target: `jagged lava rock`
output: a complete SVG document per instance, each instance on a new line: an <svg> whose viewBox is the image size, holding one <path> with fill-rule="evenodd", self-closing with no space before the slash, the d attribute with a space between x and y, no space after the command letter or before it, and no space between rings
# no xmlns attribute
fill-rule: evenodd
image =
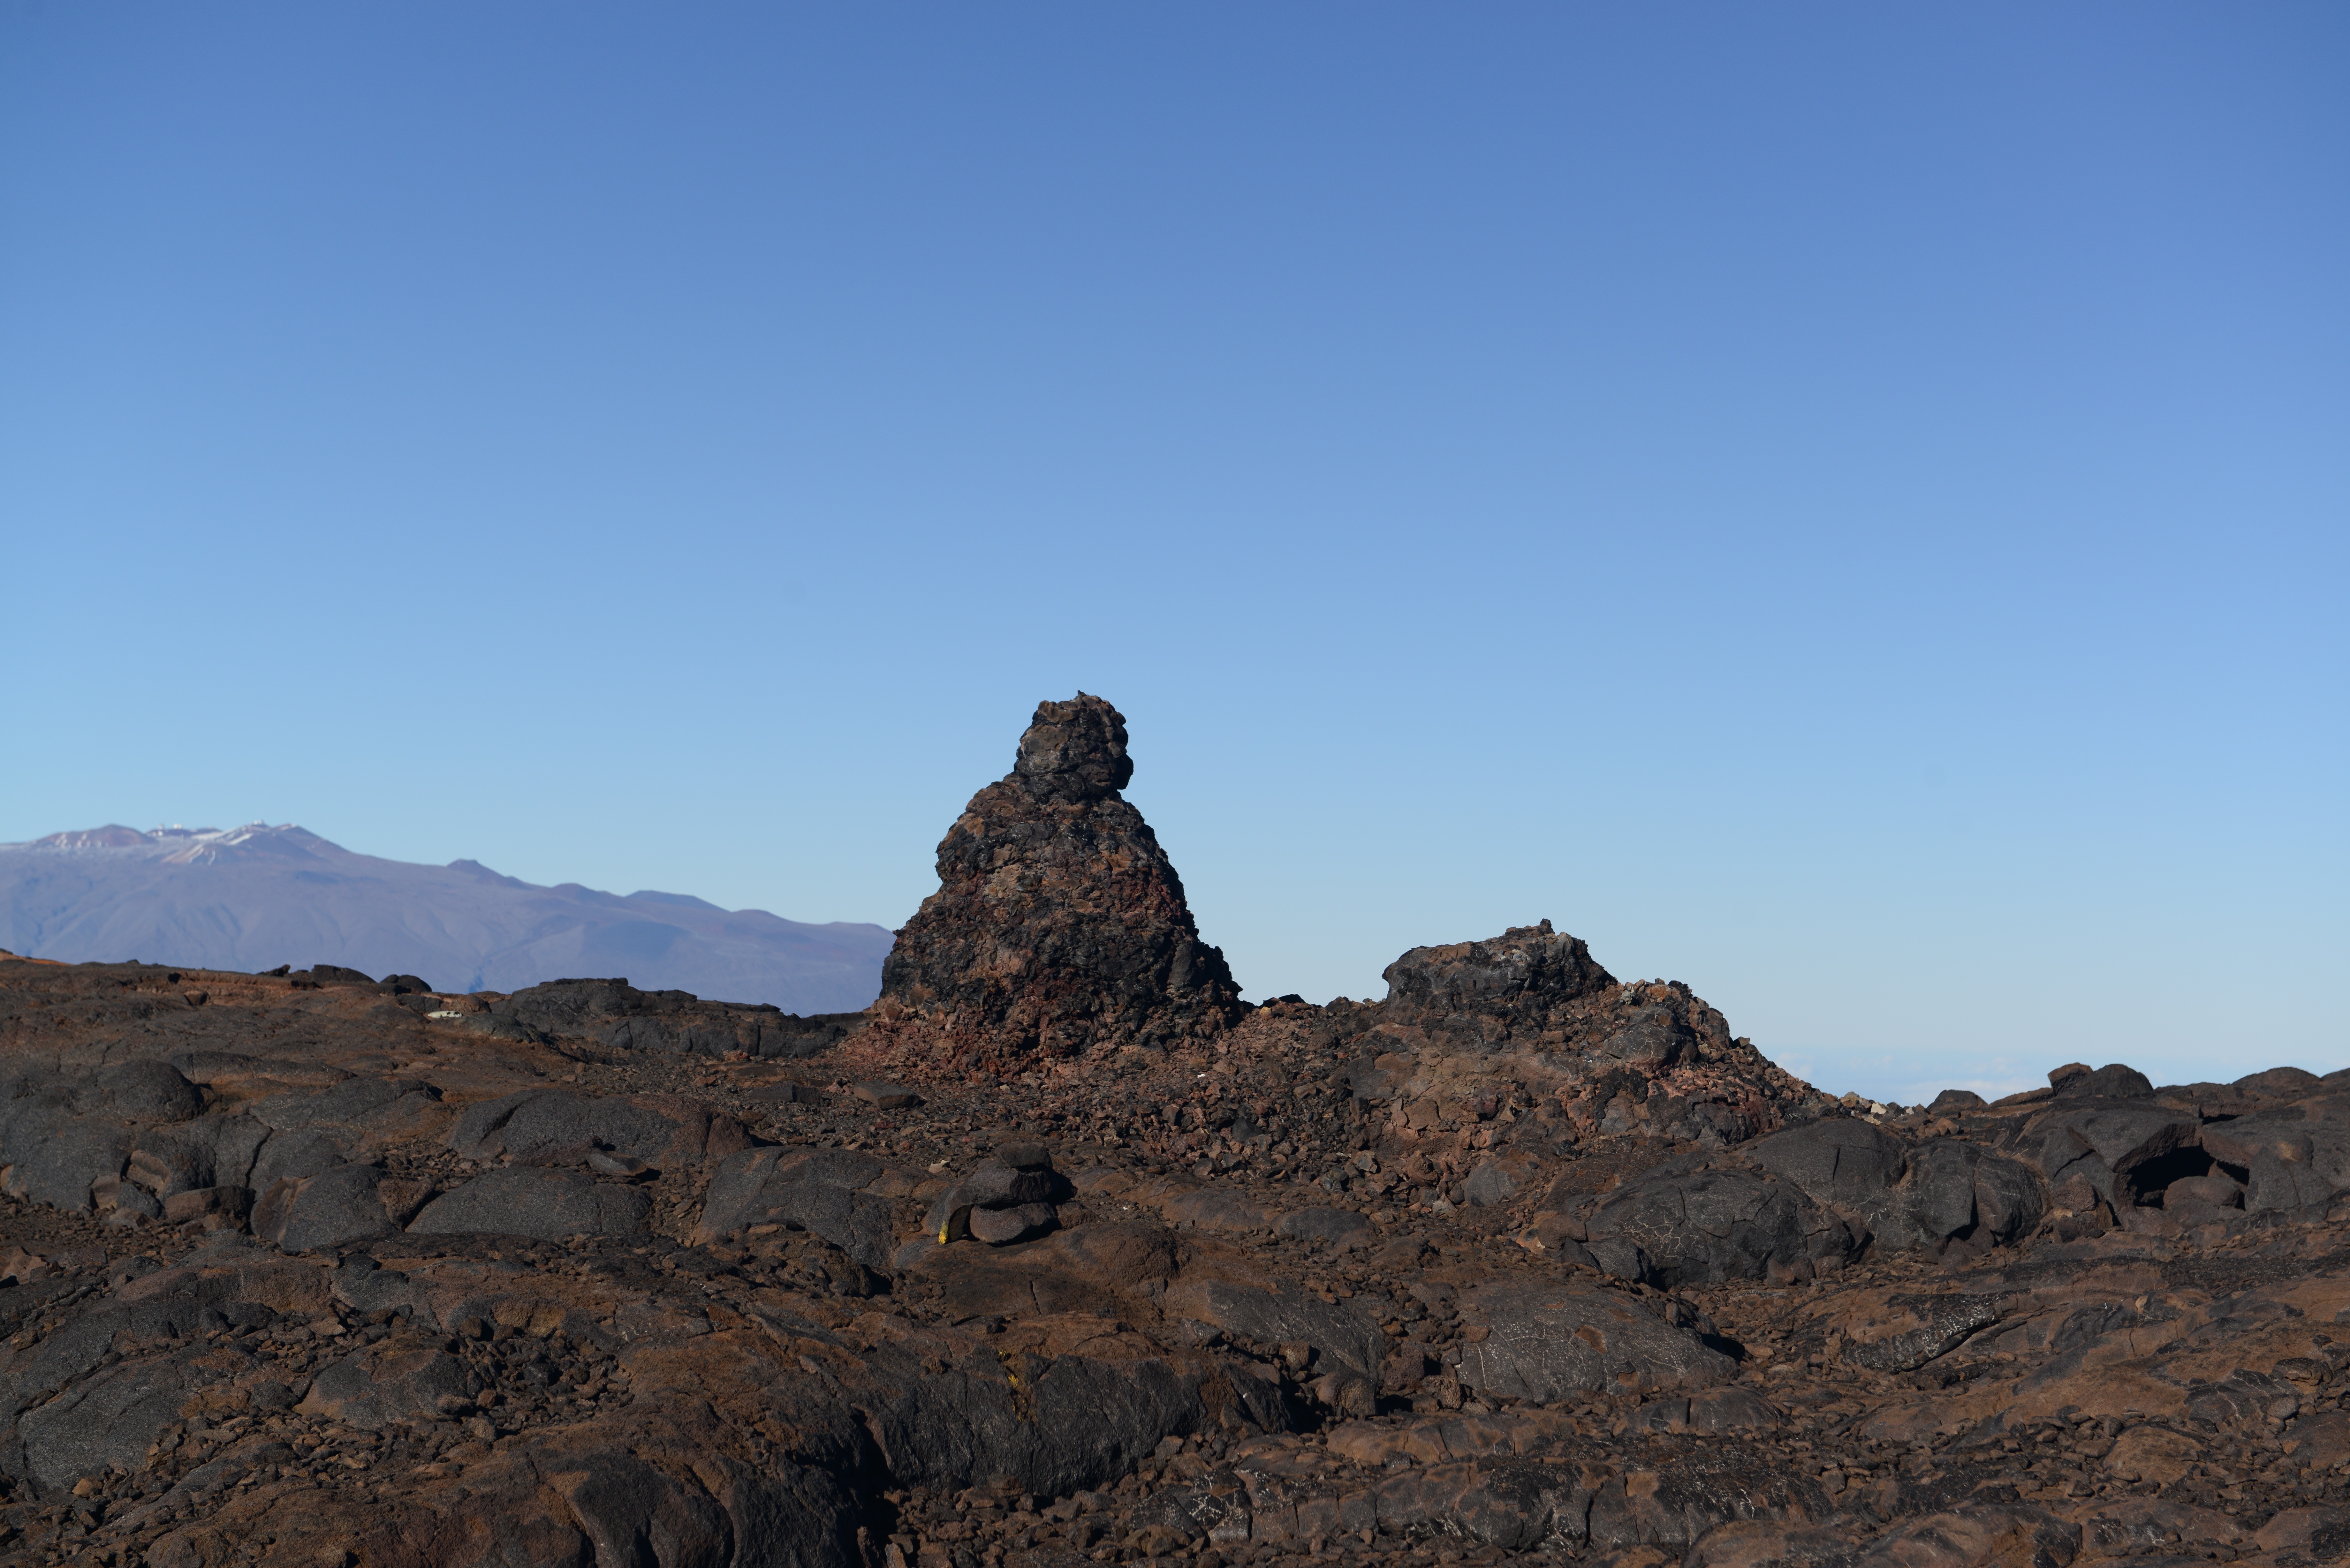
<svg viewBox="0 0 2350 1568"><path fill-rule="evenodd" d="M1013 1059L1033 1053L1066 1057L1097 1043L1162 1044L1218 1033L1243 1014L1237 991L1221 950L1201 941L1175 869L1139 812L1118 794L1133 774L1123 718L1106 700L1081 693L1069 701L1043 701L1020 742L1013 774L978 792L937 849L940 887L901 930L884 967L880 1015L910 1015L941 1032L959 1056Z"/></svg>
<svg viewBox="0 0 2350 1568"><path fill-rule="evenodd" d="M1513 1038L1532 1044L1552 1031L1554 1043L1564 1043L1569 1020L1561 1014L1570 1004L1607 991L1617 982L1592 957L1585 940L1555 931L1546 919L1536 927L1513 928L1496 939L1411 949L1388 966L1382 975L1390 987L1383 1015L1392 1023L1417 1025L1469 1044L1498 1045Z"/></svg>
<svg viewBox="0 0 2350 1568"><path fill-rule="evenodd" d="M1772 1063L1747 1040L1732 1037L1723 1015L1679 981L1620 982L1594 959L1586 943L1544 920L1488 940L1410 949L1386 969L1390 994L1380 1002L1295 1009L1289 1016L1313 1016L1312 1031L1351 1042L1358 1054L1347 1075L1358 1098L1393 1098L1411 1079L1402 1062L1430 1055L1520 1063L1526 1079L1549 1082L1572 1121L1587 1135L1637 1134L1717 1146L1742 1141L1823 1113L1826 1097ZM1469 1200L1490 1204L1494 1195L1480 1189Z"/></svg>

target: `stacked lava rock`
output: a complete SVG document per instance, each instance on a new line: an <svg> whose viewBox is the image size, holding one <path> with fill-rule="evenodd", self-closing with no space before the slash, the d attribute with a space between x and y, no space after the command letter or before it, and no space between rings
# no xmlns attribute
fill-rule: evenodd
<svg viewBox="0 0 2350 1568"><path fill-rule="evenodd" d="M1081 693L1069 701L1043 701L1021 740L1013 774L977 793L937 849L941 887L900 931L884 968L879 1015L924 1025L954 1061L1002 1066L1033 1053L1068 1056L1093 1045L1129 1043L1160 1046L1221 1033L1244 1012L1221 950L1201 941L1178 875L1139 811L1118 794L1133 775L1123 718L1106 700Z"/></svg>
<svg viewBox="0 0 2350 1568"><path fill-rule="evenodd" d="M1617 981L1593 959L1584 940L1558 932L1546 919L1535 927L1509 929L1497 939L1411 949L1382 973L1390 989L1383 1012L1386 1022L1420 1028L1456 1045L1492 1048L1514 1042L1519 1045L1562 1045L1589 1011L1588 1003L1617 987Z"/></svg>
<svg viewBox="0 0 2350 1568"><path fill-rule="evenodd" d="M1409 950L1386 970L1390 996L1378 1007L1379 1031L1403 1040L1480 1052L1539 1053L1545 1064L1568 1075L1562 1099L1570 1116L1587 1130L1739 1142L1819 1111L1822 1096L1730 1032L1722 1014L1679 982L1620 982L1593 959L1584 940L1555 930L1546 919L1537 926L1510 929L1496 939Z"/></svg>

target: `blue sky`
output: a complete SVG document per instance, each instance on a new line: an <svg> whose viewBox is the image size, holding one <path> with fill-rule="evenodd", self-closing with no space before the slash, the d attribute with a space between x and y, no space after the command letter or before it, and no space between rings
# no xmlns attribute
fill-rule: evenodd
<svg viewBox="0 0 2350 1568"><path fill-rule="evenodd" d="M2345 504L2350 501L2350 13L2328 5L981 7L54 5L0 6L0 649L9 696L0 841L103 823L296 821L363 852L895 926L932 887L931 848L1043 697L1099 691L1128 714L1145 810L1250 994L1375 995L1396 952L1550 917L1621 976L1686 979L1764 1047L1826 1085L1910 1099L1946 1084L2021 1087L2064 1060L2129 1061L2165 1079L2345 1064Z"/></svg>

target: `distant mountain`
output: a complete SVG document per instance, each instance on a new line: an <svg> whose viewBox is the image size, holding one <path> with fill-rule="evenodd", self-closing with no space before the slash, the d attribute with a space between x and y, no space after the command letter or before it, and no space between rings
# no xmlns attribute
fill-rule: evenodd
<svg viewBox="0 0 2350 1568"><path fill-rule="evenodd" d="M441 991L513 991L554 978L625 976L641 989L677 989L731 1002L769 1002L798 1014L858 1010L874 1001L893 934L876 924L802 924L759 910L726 911L697 898L646 890L622 897L572 884L536 887L465 859L437 867L355 854L297 826L255 824L229 830L170 827L144 833L117 826L0 846L0 949L68 961L126 960L246 971L327 962L380 974L413 973Z"/></svg>

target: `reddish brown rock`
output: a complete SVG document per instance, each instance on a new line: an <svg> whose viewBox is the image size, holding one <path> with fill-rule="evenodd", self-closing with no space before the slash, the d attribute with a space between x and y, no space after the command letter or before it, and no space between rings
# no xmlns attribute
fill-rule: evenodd
<svg viewBox="0 0 2350 1568"><path fill-rule="evenodd" d="M901 930L885 967L879 1017L914 1022L953 1060L1003 1064L1036 1056L1067 1056L1096 1045L1132 1043L1159 1045L1216 1034L1242 1015L1237 992L1221 950L1201 941L1175 869L1139 812L1118 794L1133 773L1123 718L1105 700L1081 693L1068 702L1044 701L1020 742L1013 774L976 794L937 849L940 887Z"/></svg>

